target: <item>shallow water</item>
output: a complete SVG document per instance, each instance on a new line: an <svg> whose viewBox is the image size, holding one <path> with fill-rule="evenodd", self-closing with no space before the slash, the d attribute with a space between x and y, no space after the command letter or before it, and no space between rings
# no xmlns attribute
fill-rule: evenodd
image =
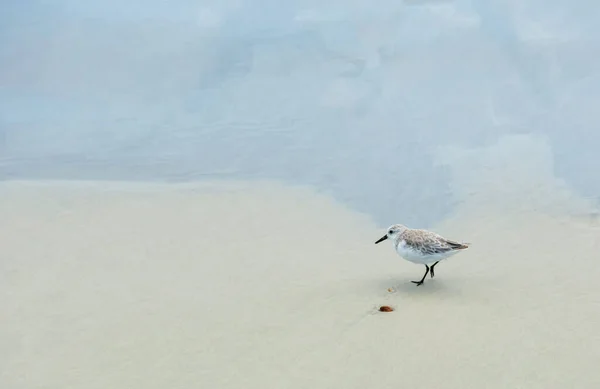
<svg viewBox="0 0 600 389"><path fill-rule="evenodd" d="M362 0L316 4L307 0L282 3L234 1L214 2L179 1L167 7L160 1L130 2L128 6L114 0L85 2L61 0L53 8L30 2L13 2L1 16L0 53L0 179L45 179L194 181L208 179L248 180L265 179L312 186L386 225L401 219L412 226L429 227L449 216L458 206L447 165L438 163L441 148L452 147L465 152L488 149L516 135L532 136L531 145L541 141L552 155L545 167L583 197L599 198L600 181L594 178L600 164L597 152L600 136L596 128L600 58L594 54L600 38L596 25L598 9L594 2L573 3L525 1L516 6L504 0L485 5L468 1L413 1L373 4ZM464 169L464 176L486 165L483 154ZM512 160L509 146L501 157Z"/></svg>

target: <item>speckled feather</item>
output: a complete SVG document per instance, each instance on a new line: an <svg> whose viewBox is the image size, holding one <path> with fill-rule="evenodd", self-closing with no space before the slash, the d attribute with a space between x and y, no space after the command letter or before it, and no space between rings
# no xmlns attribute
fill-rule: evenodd
<svg viewBox="0 0 600 389"><path fill-rule="evenodd" d="M431 231L416 229L410 229L406 228L400 233L399 238L396 242L396 246L403 240L405 241L407 246L426 255L441 254L459 250L467 249L470 245L449 240Z"/></svg>

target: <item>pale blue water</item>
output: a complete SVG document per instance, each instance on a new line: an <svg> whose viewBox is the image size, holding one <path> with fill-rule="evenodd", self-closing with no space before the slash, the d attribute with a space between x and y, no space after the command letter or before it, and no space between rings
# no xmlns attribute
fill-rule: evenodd
<svg viewBox="0 0 600 389"><path fill-rule="evenodd" d="M572 3L553 1L490 2L466 1L244 1L99 1L59 0L52 2L4 0L0 14L0 179L20 178L161 180L238 179L264 178L314 186L384 224L401 221L412 226L428 226L450 213L458 200L451 186L451 166L440 162L440 147L453 146L461 150L489 148L508 136L522 134L544 138L554 156L550 169L583 197L600 197L600 169L598 115L600 80L600 5L591 0ZM502 157L511 160L511 149ZM468 165L462 174L471 174Z"/></svg>

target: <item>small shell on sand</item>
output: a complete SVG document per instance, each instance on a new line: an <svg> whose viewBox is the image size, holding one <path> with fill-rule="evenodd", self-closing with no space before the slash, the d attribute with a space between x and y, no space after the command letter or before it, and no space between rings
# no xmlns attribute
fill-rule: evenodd
<svg viewBox="0 0 600 389"><path fill-rule="evenodd" d="M396 291L394 289L390 287L390 288L387 289L388 293L389 291L390 293Z"/></svg>
<svg viewBox="0 0 600 389"><path fill-rule="evenodd" d="M392 307L388 306L380 306L379 311L384 312L392 312L394 309Z"/></svg>

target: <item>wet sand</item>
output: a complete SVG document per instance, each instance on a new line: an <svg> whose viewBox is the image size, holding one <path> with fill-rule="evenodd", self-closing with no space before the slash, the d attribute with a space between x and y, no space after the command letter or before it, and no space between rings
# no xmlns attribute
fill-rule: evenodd
<svg viewBox="0 0 600 389"><path fill-rule="evenodd" d="M432 228L448 237L473 243L469 250L436 267L436 278L419 287L409 282L420 278L425 268L398 259L390 244L373 245L386 229L365 215L357 214L329 198L305 188L287 188L271 183L156 185L110 183L12 182L0 184L0 300L2 316L0 323L0 387L13 389L248 388L529 388L600 387L600 283L600 226L596 220L516 207L491 207L487 201L464 202L451 218ZM395 312L379 313L378 305L391 305Z"/></svg>

